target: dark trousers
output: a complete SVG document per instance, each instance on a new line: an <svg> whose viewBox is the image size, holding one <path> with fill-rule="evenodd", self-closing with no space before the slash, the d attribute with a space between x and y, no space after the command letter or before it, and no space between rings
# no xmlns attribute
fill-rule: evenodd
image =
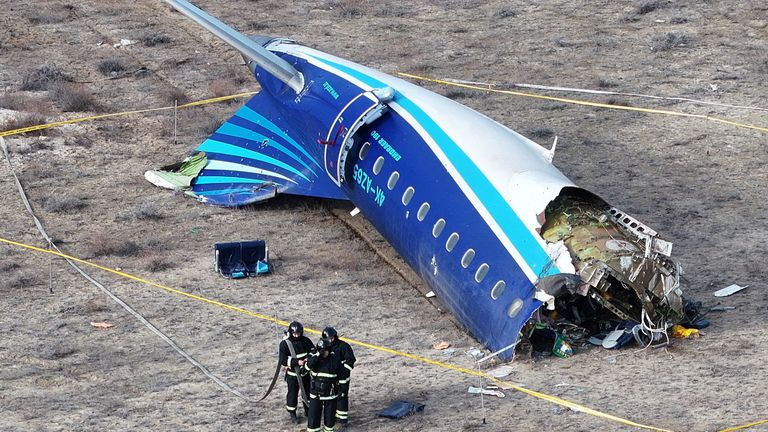
<svg viewBox="0 0 768 432"><path fill-rule="evenodd" d="M289 412L296 412L299 398L300 388L297 377L290 375L286 373L285 377L287 385L286 408ZM310 379L309 375L304 375L302 379L305 390L309 390ZM305 415L308 407L304 406Z"/></svg>
<svg viewBox="0 0 768 432"><path fill-rule="evenodd" d="M348 381L347 383L339 383L339 394L337 399L336 414L337 419L342 420L348 420L349 412L348 413L349 407L349 389L350 385Z"/></svg>
<svg viewBox="0 0 768 432"><path fill-rule="evenodd" d="M314 394L310 395L310 400L308 418L307 431L312 432L321 431L321 415L323 421L324 431L332 431L336 421L336 399L325 400L321 400L319 395Z"/></svg>

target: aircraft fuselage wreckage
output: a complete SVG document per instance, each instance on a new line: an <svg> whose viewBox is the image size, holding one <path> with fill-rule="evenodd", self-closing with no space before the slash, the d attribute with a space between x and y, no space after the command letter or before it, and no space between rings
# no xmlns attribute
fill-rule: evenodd
<svg viewBox="0 0 768 432"><path fill-rule="evenodd" d="M246 37L185 1L166 1L240 51L263 89L250 100L198 147L197 166L204 152L204 167L192 180L189 192L200 200L214 205L240 206L287 194L350 200L420 276L466 329L489 349L508 359L524 325L542 305L570 322L594 330L597 322L610 318L640 322L644 328L659 330L682 319L681 267L669 257L672 244L660 238L655 231L573 183L551 164L553 153L508 128L459 103L392 76L280 38ZM146 177L157 184L169 184L152 171Z"/></svg>

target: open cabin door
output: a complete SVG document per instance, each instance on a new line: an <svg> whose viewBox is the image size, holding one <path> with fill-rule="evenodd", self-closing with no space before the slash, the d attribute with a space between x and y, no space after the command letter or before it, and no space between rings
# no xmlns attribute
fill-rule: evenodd
<svg viewBox="0 0 768 432"><path fill-rule="evenodd" d="M376 89L359 94L347 103L338 114L330 126L324 140L319 143L324 144L324 165L327 173L338 187L344 181L344 169L348 154L355 143L355 135L361 126L371 123L385 113L388 107L386 103L393 99L394 92L390 87Z"/></svg>

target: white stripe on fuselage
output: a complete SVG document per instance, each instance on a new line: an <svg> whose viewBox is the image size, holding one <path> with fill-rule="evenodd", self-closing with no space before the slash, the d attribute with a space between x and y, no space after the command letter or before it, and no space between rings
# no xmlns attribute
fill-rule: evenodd
<svg viewBox="0 0 768 432"><path fill-rule="evenodd" d="M271 171L233 162L217 160L210 160L205 168L209 170L237 171L257 174L261 175L274 177L289 181L293 183L298 184L297 182L281 174Z"/></svg>

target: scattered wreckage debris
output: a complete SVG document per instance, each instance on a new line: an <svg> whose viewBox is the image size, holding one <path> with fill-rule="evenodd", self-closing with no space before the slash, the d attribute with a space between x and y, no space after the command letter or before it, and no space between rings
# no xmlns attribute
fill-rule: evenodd
<svg viewBox="0 0 768 432"><path fill-rule="evenodd" d="M377 416L395 419L399 419L423 411L426 405L423 404L400 400L394 402L387 408L377 413Z"/></svg>
<svg viewBox="0 0 768 432"><path fill-rule="evenodd" d="M101 329L106 329L114 327L114 324L106 322L90 322L90 326Z"/></svg>
<svg viewBox="0 0 768 432"><path fill-rule="evenodd" d="M564 358L573 355L575 346L598 345L608 349L619 348L633 342L643 346L665 346L669 343L668 331L674 325L693 328L703 328L710 324L701 314L701 303L684 300L680 282L682 270L679 264L670 258L672 243L660 238L657 232L619 209L611 207L598 197L586 191L575 189L564 189L563 193L550 203L539 217L542 223L540 234L549 244L551 253L560 268L571 266L572 272L545 277L539 281L537 298L546 304L529 321L522 333L534 356L553 355Z"/></svg>
<svg viewBox="0 0 768 432"><path fill-rule="evenodd" d="M487 388L481 388L473 386L469 386L468 393L473 394L481 394L495 396L499 398L503 398L506 396L505 393L496 386L489 385Z"/></svg>
<svg viewBox="0 0 768 432"><path fill-rule="evenodd" d="M746 288L750 285L740 286L736 284L733 284L721 289L714 292L713 295L717 297L724 297L729 296Z"/></svg>
<svg viewBox="0 0 768 432"><path fill-rule="evenodd" d="M222 277L233 279L237 279L271 272L268 257L268 248L264 240L255 240L253 241L248 241L221 243L216 243L214 247L215 251L215 269Z"/></svg>

